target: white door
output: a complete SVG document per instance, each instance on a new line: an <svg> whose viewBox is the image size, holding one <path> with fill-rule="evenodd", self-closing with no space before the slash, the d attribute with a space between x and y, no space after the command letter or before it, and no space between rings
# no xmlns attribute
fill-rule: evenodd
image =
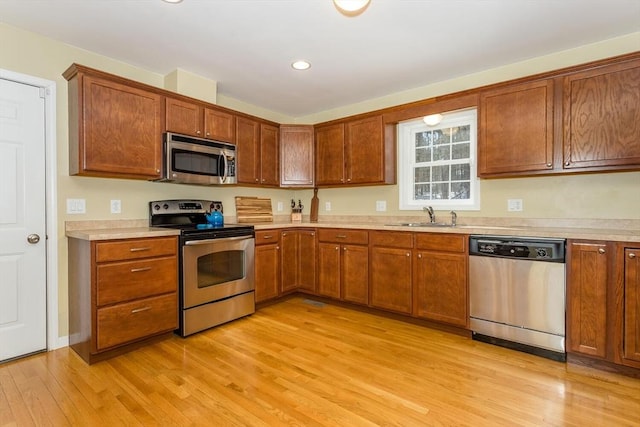
<svg viewBox="0 0 640 427"><path fill-rule="evenodd" d="M46 333L46 295L45 160L45 101L40 88L0 79L0 361L43 350L47 348Z"/></svg>

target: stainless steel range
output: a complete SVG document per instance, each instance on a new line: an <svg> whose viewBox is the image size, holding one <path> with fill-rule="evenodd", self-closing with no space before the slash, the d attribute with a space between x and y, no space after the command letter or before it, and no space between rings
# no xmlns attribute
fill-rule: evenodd
<svg viewBox="0 0 640 427"><path fill-rule="evenodd" d="M254 282L254 227L250 225L228 224L218 227L214 227L207 223L206 215L213 211L223 212L222 202L203 200L165 200L149 202L149 226L181 229L179 252L179 294L180 314L178 334L184 337L211 327L254 313L255 309Z"/></svg>

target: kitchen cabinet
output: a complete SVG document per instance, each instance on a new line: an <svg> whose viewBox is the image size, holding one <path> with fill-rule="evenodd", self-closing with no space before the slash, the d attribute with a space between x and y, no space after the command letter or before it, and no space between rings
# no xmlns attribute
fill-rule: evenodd
<svg viewBox="0 0 640 427"><path fill-rule="evenodd" d="M156 237L150 238L98 241L69 238L69 345L89 364L126 350L135 344L155 336L175 330L178 326L178 270L177 237Z"/></svg>
<svg viewBox="0 0 640 427"><path fill-rule="evenodd" d="M236 142L235 137L235 116L232 114L219 109L208 107L203 104L167 97L165 102L166 124L166 131L210 139L234 144Z"/></svg>
<svg viewBox="0 0 640 427"><path fill-rule="evenodd" d="M281 273L281 261L280 232L276 230L263 230L255 232L255 267L254 271L255 277L255 299L257 303L275 298L280 295Z"/></svg>
<svg viewBox="0 0 640 427"><path fill-rule="evenodd" d="M479 114L478 157L478 173L480 177L498 176L504 173L546 171L553 170L554 140L554 79L547 79L538 81L515 84L481 92Z"/></svg>
<svg viewBox="0 0 640 427"><path fill-rule="evenodd" d="M468 236L457 234L433 234L415 233L414 263L414 307L413 312L415 316L456 326L463 327L468 327Z"/></svg>
<svg viewBox="0 0 640 427"><path fill-rule="evenodd" d="M573 352L603 359L608 358L608 339L611 334L607 327L609 314L608 305L609 270L611 250L606 242L592 242L568 241L567 310L567 352Z"/></svg>
<svg viewBox="0 0 640 427"><path fill-rule="evenodd" d="M369 268L368 241L368 232L363 230L325 229L318 229L318 283L317 294L360 304L368 304L368 272Z"/></svg>
<svg viewBox="0 0 640 427"><path fill-rule="evenodd" d="M592 68L583 71L572 73L564 77L563 97L564 137L564 168L569 171L586 167L591 170L606 169L637 169L640 165L640 81L640 58Z"/></svg>
<svg viewBox="0 0 640 427"><path fill-rule="evenodd" d="M321 125L317 126L315 131L316 143L316 186L349 185L388 184L395 184L395 140L390 137L386 137L382 114L378 114L362 118Z"/></svg>
<svg viewBox="0 0 640 427"><path fill-rule="evenodd" d="M314 131L313 126L301 125L281 125L280 130L280 187L313 187L314 183Z"/></svg>
<svg viewBox="0 0 640 427"><path fill-rule="evenodd" d="M314 229L288 229L281 232L281 266L282 282L281 291L285 293L297 290L307 291L311 293L315 293L316 261L316 233Z"/></svg>
<svg viewBox="0 0 640 427"><path fill-rule="evenodd" d="M372 307L408 314L412 314L412 259L413 237L412 233L402 232L371 231L371 240L370 303Z"/></svg>
<svg viewBox="0 0 640 427"><path fill-rule="evenodd" d="M62 74L68 81L69 111L69 175L140 179L155 179L160 177L162 157L163 107L163 96L159 94L145 89L144 85L85 67L74 64Z"/></svg>
<svg viewBox="0 0 640 427"><path fill-rule="evenodd" d="M640 245L633 247L626 247L624 250L624 300L623 339L622 358L623 364L638 368L640 368Z"/></svg>
<svg viewBox="0 0 640 427"><path fill-rule="evenodd" d="M278 145L279 131L277 127L244 117L237 117L236 124L237 152L237 183L271 186L279 186L279 162Z"/></svg>

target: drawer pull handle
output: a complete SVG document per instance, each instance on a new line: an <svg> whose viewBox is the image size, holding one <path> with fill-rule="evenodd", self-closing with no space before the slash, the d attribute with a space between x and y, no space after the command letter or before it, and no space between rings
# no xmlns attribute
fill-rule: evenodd
<svg viewBox="0 0 640 427"><path fill-rule="evenodd" d="M148 306L140 308L131 310L131 314L134 314L150 310L152 308L149 306Z"/></svg>
<svg viewBox="0 0 640 427"><path fill-rule="evenodd" d="M266 239L271 239L274 237L271 235L264 235L263 238Z"/></svg>
<svg viewBox="0 0 640 427"><path fill-rule="evenodd" d="M144 267L140 268L134 268L130 269L130 271L131 273L142 272L151 270L151 267Z"/></svg>
<svg viewBox="0 0 640 427"><path fill-rule="evenodd" d="M138 252L150 250L150 247L142 247L138 248L130 248L130 252Z"/></svg>
<svg viewBox="0 0 640 427"><path fill-rule="evenodd" d="M340 235L336 235L336 238L344 239L347 238L347 235L339 234Z"/></svg>
<svg viewBox="0 0 640 427"><path fill-rule="evenodd" d="M601 248L599 248L598 251L599 254L604 254L606 252L605 249Z"/></svg>

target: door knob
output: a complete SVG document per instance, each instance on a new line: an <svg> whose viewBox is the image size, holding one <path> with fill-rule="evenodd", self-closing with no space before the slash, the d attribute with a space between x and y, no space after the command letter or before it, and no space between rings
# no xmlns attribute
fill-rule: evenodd
<svg viewBox="0 0 640 427"><path fill-rule="evenodd" d="M28 243L33 244L39 243L40 237L38 234L31 234L27 236L27 239Z"/></svg>

